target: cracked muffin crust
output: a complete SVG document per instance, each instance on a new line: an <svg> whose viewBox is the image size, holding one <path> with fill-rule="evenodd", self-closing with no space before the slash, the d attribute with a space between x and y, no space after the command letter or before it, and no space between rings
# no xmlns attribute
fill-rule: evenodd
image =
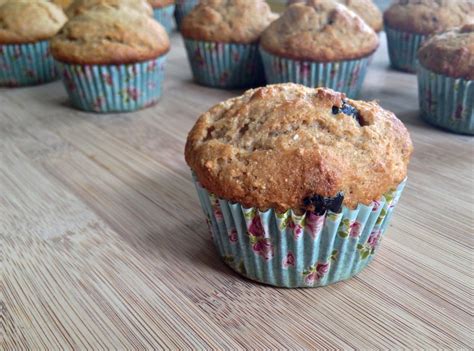
<svg viewBox="0 0 474 351"><path fill-rule="evenodd" d="M153 10L151 6L147 0L75 0L68 8L66 11L66 15L70 18L81 14L98 6L105 6L109 7L118 8L125 7L131 10L136 11L147 14L151 16L153 15Z"/></svg>
<svg viewBox="0 0 474 351"><path fill-rule="evenodd" d="M321 197L338 199L338 194L343 193L343 204L353 209L359 203L368 204L399 184L407 176L407 167L412 150L412 143L407 130L394 114L381 108L377 103L346 99L345 95L325 88L314 89L289 83L249 90L244 95L217 104L200 117L188 135L185 151L185 159L201 184L209 191L222 198L240 203L247 207L273 208L280 212L291 208L297 211L311 209L311 199Z"/></svg>
<svg viewBox="0 0 474 351"><path fill-rule="evenodd" d="M73 1L74 0L49 0L53 3L59 6L64 10L65 10L70 6Z"/></svg>
<svg viewBox="0 0 474 351"><path fill-rule="evenodd" d="M35 42L49 39L55 35L61 28L68 19L60 7L45 0L17 0L13 1L9 1L0 6L0 44L22 44Z"/></svg>
<svg viewBox="0 0 474 351"><path fill-rule="evenodd" d="M245 44L257 42L262 32L271 22L277 18L277 15L272 12L268 4L263 0L202 0L183 20L181 27L181 33L185 38L196 40L229 43L238 43Z"/></svg>
<svg viewBox="0 0 474 351"><path fill-rule="evenodd" d="M299 3L289 6L280 18L275 21L263 32L260 43L264 50L275 55L298 60L309 60L321 62L338 61L356 59L368 56L376 50L379 43L378 36L370 26L354 12L350 10L345 6L330 0L309 0L305 3Z"/></svg>
<svg viewBox="0 0 474 351"><path fill-rule="evenodd" d="M360 16L374 31L379 32L383 29L383 17L381 12L372 0L334 0L346 6ZM289 0L288 5L296 3L303 3L308 0Z"/></svg>
<svg viewBox="0 0 474 351"><path fill-rule="evenodd" d="M424 42L418 53L419 60L422 66L436 73L455 78L463 78L467 80L474 80L474 22L455 29L433 36Z"/></svg>
<svg viewBox="0 0 474 351"><path fill-rule="evenodd" d="M147 15L134 11L130 11L126 8L109 8L101 7L72 18L51 41L51 51L54 58L61 62L77 64L124 64L149 60L165 54L169 49L170 44L168 36L164 28L156 21Z"/></svg>
<svg viewBox="0 0 474 351"><path fill-rule="evenodd" d="M456 27L474 21L474 1L470 0L396 0L384 14L384 23L391 28L406 32L421 34L429 34L435 32L442 31L452 27Z"/></svg>

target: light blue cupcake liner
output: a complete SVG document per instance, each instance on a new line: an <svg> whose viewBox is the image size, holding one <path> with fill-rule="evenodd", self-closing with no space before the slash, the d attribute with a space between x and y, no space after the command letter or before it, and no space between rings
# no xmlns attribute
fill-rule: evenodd
<svg viewBox="0 0 474 351"><path fill-rule="evenodd" d="M155 59L143 62L119 65L77 65L58 62L59 70L67 92L72 103L75 107L82 110L105 113L110 112L125 112L140 109L152 105L158 101L162 93L162 85L164 78L164 64L167 56L163 55Z"/></svg>
<svg viewBox="0 0 474 351"><path fill-rule="evenodd" d="M273 55L261 48L260 50L265 70L265 75L269 84L290 82L301 84L310 87L327 87L337 91L344 92L348 97L355 98L359 93L366 75L368 66L371 60L371 56L366 57L358 60L351 60L335 62L324 62L304 61L289 59Z"/></svg>
<svg viewBox="0 0 474 351"><path fill-rule="evenodd" d="M153 10L154 14L154 18L166 29L167 33L168 33L172 32L174 24L173 21L173 17L175 10L175 6L173 3L172 5L166 6L159 8L154 8Z"/></svg>
<svg viewBox="0 0 474 351"><path fill-rule="evenodd" d="M261 59L258 50L258 44L245 44L223 43L200 41L185 39L185 44L189 61L191 66L194 78L197 83L207 86L228 89L232 89L254 87L264 84L264 74Z"/></svg>
<svg viewBox="0 0 474 351"><path fill-rule="evenodd" d="M420 46L427 36L426 35L404 32L384 26L387 37L387 42L390 61L391 65L394 69L412 73L416 73L417 61L417 53Z"/></svg>
<svg viewBox="0 0 474 351"><path fill-rule="evenodd" d="M431 124L457 133L474 135L474 81L460 78L453 78L430 71L419 64L417 72L418 76L419 100L422 118Z"/></svg>
<svg viewBox="0 0 474 351"><path fill-rule="evenodd" d="M359 272L371 262L387 228L394 209L405 185L405 180L394 190L386 194L379 200L368 206L360 204L354 211L344 207L339 214L330 212L320 216L308 212L302 216L298 216L290 210L283 214L277 214L271 209L263 212L221 199L207 192L195 178L196 189L209 226L212 237L219 254L230 267L242 275L252 280L271 285L288 288L325 286L350 278Z"/></svg>
<svg viewBox="0 0 474 351"><path fill-rule="evenodd" d="M187 14L193 10L195 6L199 4L199 0L177 0L176 2L175 17L178 29L180 28L182 20Z"/></svg>
<svg viewBox="0 0 474 351"><path fill-rule="evenodd" d="M40 41L40 42L25 44L4 44L0 45L0 86L23 86L40 84L52 81L57 78L54 61L49 50L49 41Z"/></svg>

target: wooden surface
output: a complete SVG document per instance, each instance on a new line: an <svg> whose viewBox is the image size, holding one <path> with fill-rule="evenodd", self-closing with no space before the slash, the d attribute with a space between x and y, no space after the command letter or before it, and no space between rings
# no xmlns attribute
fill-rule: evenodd
<svg viewBox="0 0 474 351"><path fill-rule="evenodd" d="M395 112L409 127L416 149L410 167L408 184L378 255L372 264L356 278L325 288L298 290L277 289L255 284L240 278L220 261L210 239L183 155L184 139L198 115L215 103L240 93L205 88L193 84L180 37L175 33L168 63L164 99L156 106L133 114L107 115L86 114L70 108L60 81L39 87L0 90L0 261L2 274L0 293L0 349L46 349L255 348L427 348L433 347L455 349L472 347L473 310L472 306L474 201L473 138L451 134L428 126L418 119L416 77L388 70L385 44L380 48L368 74L362 98L379 100L382 106Z"/></svg>

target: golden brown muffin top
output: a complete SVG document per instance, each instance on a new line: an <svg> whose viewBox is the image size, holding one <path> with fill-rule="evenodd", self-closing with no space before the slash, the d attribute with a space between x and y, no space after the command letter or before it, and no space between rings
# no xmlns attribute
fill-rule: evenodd
<svg viewBox="0 0 474 351"><path fill-rule="evenodd" d="M358 14L374 31L379 32L383 29L383 17L381 12L378 7L374 4L372 0L335 0L338 2L346 6L350 9ZM296 3L306 2L308 0L289 0L288 5Z"/></svg>
<svg viewBox="0 0 474 351"><path fill-rule="evenodd" d="M60 7L45 0L10 0L0 6L0 43L5 44L14 44L31 43L51 38L58 32L67 20L66 16Z"/></svg>
<svg viewBox="0 0 474 351"><path fill-rule="evenodd" d="M53 3L59 6L64 10L66 10L70 5L73 1L74 0L49 0ZM1 0L0 1L1 3Z"/></svg>
<svg viewBox="0 0 474 351"><path fill-rule="evenodd" d="M112 7L117 9L120 7L126 7L130 10L141 12L151 16L153 15L153 10L151 6L147 0L75 0L69 7L66 12L66 15L70 18L74 17L99 6L103 6Z"/></svg>
<svg viewBox="0 0 474 351"><path fill-rule="evenodd" d="M153 59L167 52L170 45L168 36L164 28L155 20L144 14L124 8L117 9L108 7L100 7L70 19L60 32L51 41L51 51L54 58L62 62L78 64L123 64L143 61Z"/></svg>
<svg viewBox="0 0 474 351"><path fill-rule="evenodd" d="M419 51L418 55L421 65L436 73L449 76L455 78L463 78L469 80L474 80L474 22L455 29L439 34L433 36L424 42Z"/></svg>
<svg viewBox="0 0 474 351"><path fill-rule="evenodd" d="M261 39L261 46L267 51L275 55L300 60L310 60L322 62L347 60L361 58L369 55L375 51L379 43L377 34L356 14L345 6L331 0L309 0L305 3L299 3L289 6L280 18L272 23L263 33Z"/></svg>
<svg viewBox="0 0 474 351"><path fill-rule="evenodd" d="M197 40L230 43L254 43L258 40L262 32L278 15L272 13L270 7L264 0L202 0L183 20L181 28L181 33L185 38Z"/></svg>
<svg viewBox="0 0 474 351"><path fill-rule="evenodd" d="M421 34L428 34L439 31L442 31L452 27L456 27L474 21L474 0L396 0L384 14L384 20L386 25L392 28L407 32Z"/></svg>
<svg viewBox="0 0 474 351"><path fill-rule="evenodd" d="M407 176L407 168L413 147L407 130L394 114L381 108L377 103L349 100L345 95L326 88L315 89L289 83L269 86L248 91L243 95L218 104L199 117L188 136L185 151L186 161L202 185L209 191L222 198L240 203L247 207L273 208L281 212L291 209L308 209L304 200L316 195L332 197L340 192L344 193L344 205L353 208L359 203L368 204L399 184Z"/></svg>
<svg viewBox="0 0 474 351"><path fill-rule="evenodd" d="M171 5L175 3L175 0L148 0L152 7L155 8L159 8Z"/></svg>

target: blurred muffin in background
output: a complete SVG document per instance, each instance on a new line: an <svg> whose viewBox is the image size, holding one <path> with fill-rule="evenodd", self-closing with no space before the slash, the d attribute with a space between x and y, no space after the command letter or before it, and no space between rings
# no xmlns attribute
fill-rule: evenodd
<svg viewBox="0 0 474 351"><path fill-rule="evenodd" d="M175 18L178 29L180 29L183 18L199 3L199 0L176 0Z"/></svg>
<svg viewBox="0 0 474 351"><path fill-rule="evenodd" d="M362 18L345 6L336 1L328 0L309 0L303 3L297 3L287 7L284 13L263 32L260 43L267 81L271 83L293 82L312 87L328 87L345 93L351 97L357 96L364 80L369 62L379 43L377 34Z"/></svg>
<svg viewBox="0 0 474 351"><path fill-rule="evenodd" d="M51 41L51 52L58 64L63 81L73 106L86 111L105 112L120 112L131 111L149 106L157 102L161 95L164 76L164 62L170 46L168 35L162 25L146 14L123 7L116 8L108 7L98 7L72 18Z"/></svg>
<svg viewBox="0 0 474 351"><path fill-rule="evenodd" d="M258 50L258 42L263 31L277 16L271 10L268 4L263 0L202 0L183 20L181 29L195 81L204 85L223 88L239 88L257 86L264 83L264 78L261 60Z"/></svg>
<svg viewBox="0 0 474 351"><path fill-rule="evenodd" d="M393 4L385 11L384 16L385 29L387 36L389 55L392 67L398 70L409 72L415 72L417 63L417 52L422 42L430 34L442 31L474 21L474 1L470 0L395 0Z"/></svg>
<svg viewBox="0 0 474 351"><path fill-rule="evenodd" d="M141 12L147 14L151 16L153 15L153 10L151 6L147 0L74 0L70 5L66 11L66 15L70 18L81 14L98 6L104 6L116 8L122 7L126 7L130 10Z"/></svg>
<svg viewBox="0 0 474 351"><path fill-rule="evenodd" d="M57 76L53 60L49 50L49 41L61 28L68 19L60 7L46 0L10 0L0 6L0 86L18 86L44 83L54 80Z"/></svg>
<svg viewBox="0 0 474 351"><path fill-rule="evenodd" d="M169 34L173 29L174 23L173 19L175 11L175 0L148 0L153 8L154 15L155 19L163 25Z"/></svg>
<svg viewBox="0 0 474 351"><path fill-rule="evenodd" d="M433 36L426 40L422 45L418 53L419 62L418 71L419 96L421 115L425 120L432 124L454 132L474 135L474 22Z"/></svg>
<svg viewBox="0 0 474 351"><path fill-rule="evenodd" d="M379 32L383 29L383 17L381 12L372 0L336 0L337 2L342 4L346 6L350 9L358 14L374 31ZM288 0L288 6L296 3L303 3L308 0Z"/></svg>

